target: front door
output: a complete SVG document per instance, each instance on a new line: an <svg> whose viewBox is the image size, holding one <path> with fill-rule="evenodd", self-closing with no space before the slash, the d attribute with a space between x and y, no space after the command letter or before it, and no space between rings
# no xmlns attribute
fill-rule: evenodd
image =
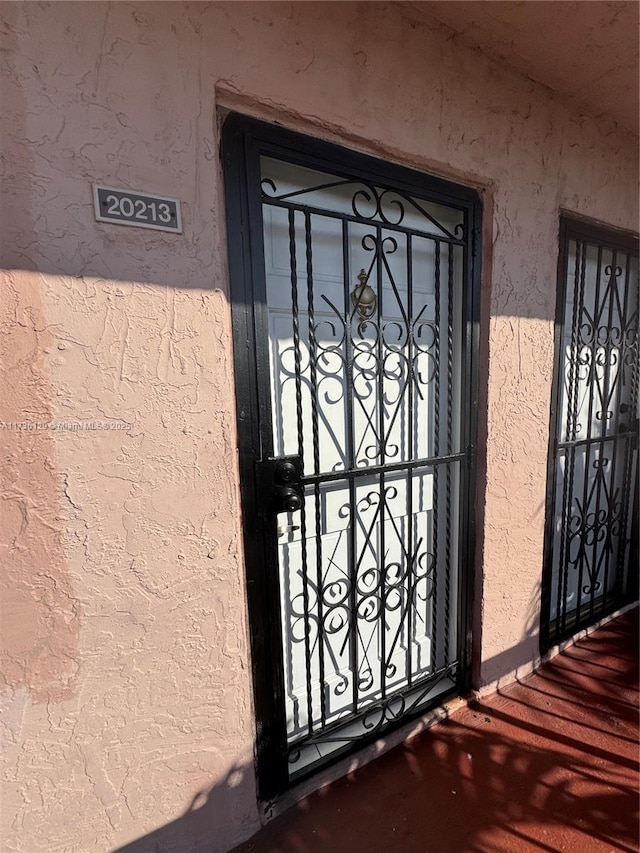
<svg viewBox="0 0 640 853"><path fill-rule="evenodd" d="M634 489L637 478L638 406L638 239L630 235L564 218L561 225L556 328L556 360L552 408L547 503L546 555L543 582L542 619L542 651L612 612L637 594L637 530L633 521Z"/></svg>
<svg viewBox="0 0 640 853"><path fill-rule="evenodd" d="M297 780L465 688L469 665L468 603L472 542L469 508L472 493L475 386L474 283L477 279L478 201L473 191L236 116L225 122L224 143L244 525L258 732L259 778L262 798L270 798Z"/></svg>

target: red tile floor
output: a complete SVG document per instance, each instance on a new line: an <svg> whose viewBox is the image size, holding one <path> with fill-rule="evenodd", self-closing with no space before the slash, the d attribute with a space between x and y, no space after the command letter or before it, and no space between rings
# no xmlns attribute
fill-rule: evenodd
<svg viewBox="0 0 640 853"><path fill-rule="evenodd" d="M275 820L240 848L236 853L506 853L513 851L596 853L638 852L638 611L637 607L577 642L533 675L459 712L354 773L311 796Z"/></svg>

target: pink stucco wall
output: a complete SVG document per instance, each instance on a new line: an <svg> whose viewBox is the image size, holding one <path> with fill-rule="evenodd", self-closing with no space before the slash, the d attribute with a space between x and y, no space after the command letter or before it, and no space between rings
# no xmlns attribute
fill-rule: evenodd
<svg viewBox="0 0 640 853"><path fill-rule="evenodd" d="M482 436L476 637L482 660L478 683L489 683L535 660L542 553L558 212L561 207L624 228L637 224L637 140L604 118L592 119L551 91L499 68L452 40L448 30L411 21L400 4L105 3L2 3L0 14L2 45L2 273L0 329L4 383L1 422L132 422L129 430L0 430L3 463L2 562L3 851L84 853L111 850L158 830L141 849L224 851L259 827L252 762L253 716L235 448L234 399L223 204L218 153L220 108L232 108L480 187L486 198L483 339L486 437ZM92 211L91 182L162 192L182 199L184 235L98 225Z"/></svg>

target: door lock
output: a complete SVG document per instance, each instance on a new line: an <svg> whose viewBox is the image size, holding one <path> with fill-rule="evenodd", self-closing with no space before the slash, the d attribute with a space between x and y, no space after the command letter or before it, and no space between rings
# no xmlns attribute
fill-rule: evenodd
<svg viewBox="0 0 640 853"><path fill-rule="evenodd" d="M290 456L256 462L259 488L261 509L264 514L271 515L287 512L292 513L301 510L304 502L304 493L301 481L302 477L302 467L300 458L296 456Z"/></svg>
<svg viewBox="0 0 640 853"><path fill-rule="evenodd" d="M282 461L276 466L274 474L274 479L279 483L284 485L292 482L299 478L299 473L297 468L292 461Z"/></svg>

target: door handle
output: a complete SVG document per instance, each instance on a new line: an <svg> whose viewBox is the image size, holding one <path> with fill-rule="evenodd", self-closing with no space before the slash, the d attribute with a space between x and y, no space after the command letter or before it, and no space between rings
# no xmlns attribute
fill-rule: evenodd
<svg viewBox="0 0 640 853"><path fill-rule="evenodd" d="M282 525L278 526L277 531L278 536L282 536L288 533L292 533L300 529L299 525L290 524L288 525Z"/></svg>
<svg viewBox="0 0 640 853"><path fill-rule="evenodd" d="M296 512L302 508L303 500L299 490L291 486L278 488L275 495L278 508L277 512Z"/></svg>

